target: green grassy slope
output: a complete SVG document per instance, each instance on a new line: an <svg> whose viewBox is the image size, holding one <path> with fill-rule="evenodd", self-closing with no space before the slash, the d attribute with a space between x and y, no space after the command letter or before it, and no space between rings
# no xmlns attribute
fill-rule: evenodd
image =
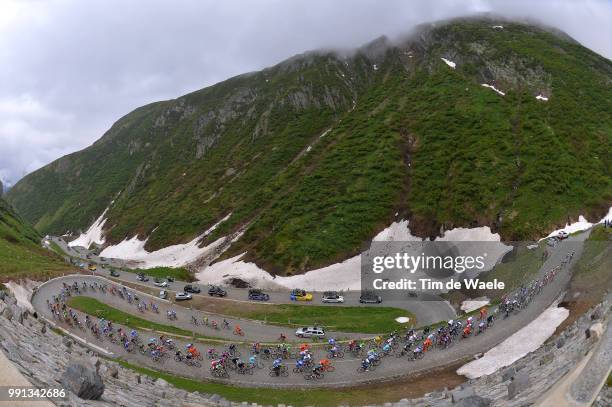
<svg viewBox="0 0 612 407"><path fill-rule="evenodd" d="M19 218L6 202L0 199L0 280L16 279L24 277L37 278L45 278L59 273L68 271L69 267L57 255L40 247L40 235L34 229Z"/></svg>
<svg viewBox="0 0 612 407"><path fill-rule="evenodd" d="M230 212L234 214L210 236L211 240L249 224L246 234L232 246L227 256L248 250L247 258L279 274L294 274L340 260L359 251L363 244L394 219L394 215L410 218L412 231L422 236L437 234L441 227L490 225L507 239L534 238L580 214L596 217L604 213L612 201L611 155L612 131L612 63L569 39L532 26L503 22L504 30L494 30L490 20L461 20L422 29L421 33L394 46L380 39L348 56L309 52L262 71L236 77L180 98L145 106L121 118L94 146L61 159L22 179L7 197L41 231L56 233L87 227L113 199L108 215L108 240L113 243L136 234L149 237L148 250L190 240ZM480 85L492 82L507 94L503 97ZM455 60L457 69L450 69L440 58ZM548 103L534 99L541 92L550 97Z"/></svg>

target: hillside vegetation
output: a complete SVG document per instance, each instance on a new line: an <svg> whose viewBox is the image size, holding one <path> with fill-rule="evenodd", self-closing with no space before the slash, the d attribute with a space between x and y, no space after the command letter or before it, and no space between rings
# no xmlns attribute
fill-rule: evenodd
<svg viewBox="0 0 612 407"><path fill-rule="evenodd" d="M5 281L9 279L16 279L25 277L38 278L44 278L70 270L60 257L49 251L42 248L40 244L40 235L30 226L18 217L6 202L0 199L0 281Z"/></svg>
<svg viewBox="0 0 612 407"><path fill-rule="evenodd" d="M612 137L612 63L562 34L523 24L480 19L466 19L420 27L413 35L393 44L384 37L345 55L328 52L314 52L296 56L273 67L240 76L173 100L150 104L125 115L93 146L58 160L22 179L8 194L9 201L44 234L84 230L110 204L105 232L108 242L115 243L132 236L148 237L148 251L192 239L231 211L232 216L209 237L210 241L248 225L245 234L227 251L226 256L248 251L247 258L278 274L294 274L335 262L358 252L367 241L396 218L409 218L412 232L421 236L431 236L451 227L489 225L507 240L535 238L581 214L597 219L612 203L611 151ZM482 85L491 84L505 93L505 97ZM442 57L457 63L455 70L442 61ZM535 99L541 93L548 101Z"/></svg>

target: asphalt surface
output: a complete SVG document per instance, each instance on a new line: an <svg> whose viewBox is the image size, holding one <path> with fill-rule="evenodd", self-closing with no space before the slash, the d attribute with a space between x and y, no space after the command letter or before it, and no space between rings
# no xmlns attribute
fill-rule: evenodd
<svg viewBox="0 0 612 407"><path fill-rule="evenodd" d="M322 292L313 292L313 301L297 303L305 306L314 305L322 305L335 307L348 306L361 306L374 307L378 306L391 307L407 310L416 317L418 325L423 326L430 325L443 320L448 320L456 317L456 313L453 307L441 298L432 294L424 293L419 293L417 297L409 297L407 293L405 300L384 301L380 304L360 304L359 299L361 293L357 291L342 291L345 302L341 304L321 303ZM123 269L133 266L131 262L118 259L104 258L104 261L83 247L70 247L63 239L51 236L49 240L57 243L68 255L82 259L86 269L90 263L97 265L96 275L110 277L110 268ZM288 298L291 291L277 291L265 290L270 297L269 304L296 304ZM243 289L232 287L224 287L228 294L224 299L229 300L248 301L248 289ZM118 280L141 284L159 290L162 288L155 287L153 277L147 282L138 282L136 273L121 271ZM176 291L182 291L186 284L198 285L203 294L207 296L208 285L200 283L191 283L178 281L169 284L168 290L172 291L172 297ZM252 303L261 303L256 300Z"/></svg>
<svg viewBox="0 0 612 407"><path fill-rule="evenodd" d="M562 263L567 253L574 250L575 254L570 264L562 268L558 274L526 308L506 319L498 318L494 326L490 328L483 334L456 341L449 349L428 351L423 359L411 361L405 358L397 358L393 355L383 359L382 363L374 372L356 373L361 361L347 354L344 359L332 361L337 371L325 374L324 380L314 381L306 381L302 374L290 373L289 377L281 378L268 376L270 361L264 362L266 366L251 376L230 372L230 379L215 379L211 377L205 357L201 368L189 367L172 359L168 359L162 364L136 352L128 354L119 346L106 341L99 341L85 331L63 325L67 329L92 343L102 347L131 363L198 379L216 380L236 385L251 386L284 386L290 388L320 386L349 386L365 382L402 377L417 373L425 373L429 370L471 357L478 353L485 352L498 344L535 319L559 296L569 282L571 266L580 258L584 239L588 236L588 232L569 237L550 250L550 255L539 272L540 278L547 271ZM45 317L52 319L51 313L46 305L46 300L58 293L62 286L62 282L84 281L99 278L86 276L66 276L42 284L33 297L32 304ZM159 315L148 312L144 314L137 311L135 306L109 294L92 293L89 289L84 295L92 296L108 304L141 317L170 325L163 310L168 306L157 299L161 311ZM262 342L277 337L282 328L244 321L241 325L245 332L245 336L239 339L243 341ZM189 322L192 310L176 308L179 320L170 323L180 327L192 327ZM200 351L204 354L209 346L219 350L223 345L198 344ZM241 353L247 359L250 346L240 346ZM207 328L199 328L203 334L210 335L215 333ZM322 358L323 354L321 350L315 350L315 360ZM287 360L289 371L293 369L294 361ZM147 338L148 333L140 332L141 337ZM179 345L184 347L185 341L178 341ZM225 336L231 335L228 330Z"/></svg>

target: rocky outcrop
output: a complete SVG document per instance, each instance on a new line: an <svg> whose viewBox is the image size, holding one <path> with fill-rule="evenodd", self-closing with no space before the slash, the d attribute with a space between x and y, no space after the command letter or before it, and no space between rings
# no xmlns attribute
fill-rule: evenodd
<svg viewBox="0 0 612 407"><path fill-rule="evenodd" d="M79 397L79 398L87 400L97 400L101 398L105 387L100 376L93 366L84 361L74 361L69 364L60 381L65 388L71 391Z"/></svg>

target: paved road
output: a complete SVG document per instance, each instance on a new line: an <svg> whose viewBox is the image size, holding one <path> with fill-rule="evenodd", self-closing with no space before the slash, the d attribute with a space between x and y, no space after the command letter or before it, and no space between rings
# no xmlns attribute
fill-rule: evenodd
<svg viewBox="0 0 612 407"><path fill-rule="evenodd" d="M420 326L430 325L443 320L448 320L456 317L456 312L450 304L439 297L429 293L420 293L417 298L407 296L405 300L386 301L380 304L363 304L359 303L360 292L356 291L342 292L345 300L345 304L324 304L320 302L321 294L317 292L313 293L314 301L310 302L300 302L299 305L322 305L335 307L344 306L362 306L373 307L380 306L404 309L412 313ZM67 253L71 256L81 258L85 264L92 263L98 265L96 275L110 276L110 268L116 268L121 269L130 268L131 263L120 259L104 258L104 261L85 248L68 246L63 239L56 237L50 237L50 240L56 243ZM270 296L269 304L296 304L289 299L289 291L267 291ZM233 300L248 301L248 289L242 289L231 287L224 287L228 293L226 300ZM139 282L135 273L121 271L119 279L126 282L143 284L152 288L156 288L152 278L147 282ZM176 291L182 291L187 282L176 281L170 284L169 290ZM206 293L207 285L191 283L200 287L203 293ZM106 268L101 268L102 264Z"/></svg>
<svg viewBox="0 0 612 407"><path fill-rule="evenodd" d="M527 308L507 319L499 319L494 326L481 335L458 341L450 349L429 351L423 359L416 361L410 361L392 356L385 358L375 372L355 373L360 361L349 356L335 362L336 372L326 374L324 381L306 382L301 374L291 374L286 378L274 378L268 376L268 366L251 376L244 376L234 373L225 382L247 386L267 386L274 385L294 388L298 386L342 386L353 385L368 381L395 378L426 371L469 357L477 353L489 350L532 321L557 298L569 282L571 266L581 255L584 240L589 233L583 233L572 237L556 246L540 271L540 275L561 263L568 252L575 251L575 255L569 267L564 267L552 283L546 286ZM187 367L183 364L168 360L162 365L141 354L126 354L119 347L108 342L99 342L86 332L73 328L74 333L113 352L132 363L199 379L212 379L205 360L201 368ZM82 281L86 279L94 279L98 277L68 276L43 284L35 294L32 300L34 307L47 318L52 318L46 304L46 300L57 293L63 282ZM154 316L150 313L144 315L137 312L134 305L120 304L118 298L113 299L110 294L104 295L89 292L85 295L90 295L133 314L153 320L168 323L164 316ZM261 325L259 330L254 327L245 326L247 340L265 341L276 336L278 328ZM182 317L189 311L183 310L174 325L183 327L187 326ZM248 355L249 347L241 347L241 353ZM322 351L316 350L315 359L323 357ZM203 352L207 345L203 344L199 346ZM289 368L293 363L288 360Z"/></svg>

